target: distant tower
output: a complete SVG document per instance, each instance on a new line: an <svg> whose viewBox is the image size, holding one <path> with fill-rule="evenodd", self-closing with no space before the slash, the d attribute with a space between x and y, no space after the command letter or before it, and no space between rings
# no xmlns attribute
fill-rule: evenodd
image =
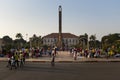
<svg viewBox="0 0 120 80"><path fill-rule="evenodd" d="M59 34L58 43L58 47L61 48L62 48L62 9L61 4L58 9L59 13Z"/></svg>

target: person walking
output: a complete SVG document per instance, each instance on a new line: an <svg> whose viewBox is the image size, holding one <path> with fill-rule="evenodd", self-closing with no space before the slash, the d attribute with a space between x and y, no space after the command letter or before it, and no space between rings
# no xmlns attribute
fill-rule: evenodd
<svg viewBox="0 0 120 80"><path fill-rule="evenodd" d="M78 49L74 48L74 56L73 54L74 60L77 60L77 50Z"/></svg>
<svg viewBox="0 0 120 80"><path fill-rule="evenodd" d="M23 54L21 51L19 55L20 63L20 68L22 68L24 63L24 59Z"/></svg>
<svg viewBox="0 0 120 80"><path fill-rule="evenodd" d="M56 54L56 50L55 47L52 51L52 55L51 66L55 66L55 58Z"/></svg>
<svg viewBox="0 0 120 80"><path fill-rule="evenodd" d="M19 62L18 58L19 60L19 55L17 51L14 55L15 59L15 65L16 63L18 68L19 66Z"/></svg>

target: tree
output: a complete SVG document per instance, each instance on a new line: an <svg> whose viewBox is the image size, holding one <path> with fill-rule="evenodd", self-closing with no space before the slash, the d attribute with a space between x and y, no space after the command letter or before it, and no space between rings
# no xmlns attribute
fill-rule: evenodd
<svg viewBox="0 0 120 80"><path fill-rule="evenodd" d="M95 35L91 35L90 37L90 41L95 41L96 40L96 36Z"/></svg>
<svg viewBox="0 0 120 80"><path fill-rule="evenodd" d="M87 40L88 38L88 34L86 32L84 35Z"/></svg>
<svg viewBox="0 0 120 80"><path fill-rule="evenodd" d="M42 40L41 36L36 36L36 35L35 33L31 39L30 37L30 41L31 47L40 47L42 44Z"/></svg>
<svg viewBox="0 0 120 80"><path fill-rule="evenodd" d="M90 47L94 47L95 49L96 45L96 35L92 35L89 37L90 41Z"/></svg>
<svg viewBox="0 0 120 80"><path fill-rule="evenodd" d="M18 39L14 40L15 45L16 43L18 48L22 48L22 47L24 43L25 42L26 42L23 38L22 34L21 33L17 33L16 36L16 38Z"/></svg>
<svg viewBox="0 0 120 80"><path fill-rule="evenodd" d="M17 39L22 39L23 37L21 33L17 33L16 36Z"/></svg>
<svg viewBox="0 0 120 80"><path fill-rule="evenodd" d="M109 47L115 46L116 47L120 46L119 44L120 38L120 33L113 33L115 34L111 34L103 36L101 41L102 43L102 48L105 49Z"/></svg>
<svg viewBox="0 0 120 80"><path fill-rule="evenodd" d="M88 47L88 36L86 32L84 35L80 35L79 38L79 43L80 41L79 45L80 47L84 47L82 48L84 49Z"/></svg>
<svg viewBox="0 0 120 80"><path fill-rule="evenodd" d="M3 36L2 41L3 39L4 45L4 47L7 51L12 48L10 47L13 47L13 42L12 38L11 38L8 36Z"/></svg>
<svg viewBox="0 0 120 80"><path fill-rule="evenodd" d="M3 36L3 38L2 38L5 43L5 44L9 44L13 42L12 38L11 38L8 36Z"/></svg>

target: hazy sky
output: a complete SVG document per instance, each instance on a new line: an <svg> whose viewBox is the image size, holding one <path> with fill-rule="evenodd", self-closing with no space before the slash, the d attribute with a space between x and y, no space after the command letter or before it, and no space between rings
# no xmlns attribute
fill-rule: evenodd
<svg viewBox="0 0 120 80"><path fill-rule="evenodd" d="M34 34L43 36L54 32L58 32L58 6L61 5L62 5L63 15L63 22L62 26L63 32L68 32L72 33L76 35L80 35L86 33L87 33L90 35L88 36L96 34L98 40L99 39L100 40L102 36L107 35L111 33L120 33L120 0L0 0L0 38L1 38L6 35L8 35L14 39L15 39L16 32L17 33L22 33L22 34L25 40L26 39L26 35L27 33L29 38L30 37Z"/></svg>

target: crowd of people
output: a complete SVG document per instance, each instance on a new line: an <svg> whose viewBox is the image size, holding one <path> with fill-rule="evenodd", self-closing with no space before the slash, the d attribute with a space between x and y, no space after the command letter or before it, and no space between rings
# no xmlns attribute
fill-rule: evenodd
<svg viewBox="0 0 120 80"><path fill-rule="evenodd" d="M8 57L8 63L7 67L11 66L12 65L16 68L20 67L22 62L22 66L25 62L25 59L28 58L36 58L44 56L42 55L50 56L52 58L51 62L54 62L57 51L57 48L50 48L46 49L42 48L38 49L40 48L32 48L28 49L23 48L19 49L12 49L6 53Z"/></svg>
<svg viewBox="0 0 120 80"><path fill-rule="evenodd" d="M25 58L27 57L28 51L25 49L11 49L7 54L8 58L8 62L7 67L10 67L8 68L12 69L12 67L19 68L17 67L22 67L23 65L24 63L25 65Z"/></svg>
<svg viewBox="0 0 120 80"><path fill-rule="evenodd" d="M77 55L78 56L89 58L104 58L108 57L106 58L113 57L120 57L120 53L116 52L115 49L111 48L107 48L106 50L103 50L99 48L91 48L88 50L89 49L75 48L71 48L70 50L70 54L72 54L74 59L76 59Z"/></svg>
<svg viewBox="0 0 120 80"><path fill-rule="evenodd" d="M70 51L70 53L74 55L74 57L77 56L83 56L87 58L95 58L100 57L101 51L100 49L89 49L91 50L86 49L78 48L80 49L75 48L71 48Z"/></svg>
<svg viewBox="0 0 120 80"><path fill-rule="evenodd" d="M8 63L7 68L10 64L11 65L14 63L15 68L19 67L25 63L25 59L28 58L35 58L42 57L44 55L48 56L52 58L51 62L52 64L55 60L55 57L57 53L57 49L58 51L57 47L53 47L55 48L50 48L46 49L42 48L33 48L27 49L23 48L19 49L9 49L11 50L6 53L8 57ZM97 58L102 57L100 56L104 54L103 53L102 49L96 48L92 48L88 50L89 49L75 48L70 48L72 49L68 49L70 50L70 54L71 54L73 55L73 59L76 60L78 56L82 57L91 58ZM109 48L104 51L106 53L103 55L108 56L112 56L117 53L113 52L115 51L111 51L113 50Z"/></svg>

